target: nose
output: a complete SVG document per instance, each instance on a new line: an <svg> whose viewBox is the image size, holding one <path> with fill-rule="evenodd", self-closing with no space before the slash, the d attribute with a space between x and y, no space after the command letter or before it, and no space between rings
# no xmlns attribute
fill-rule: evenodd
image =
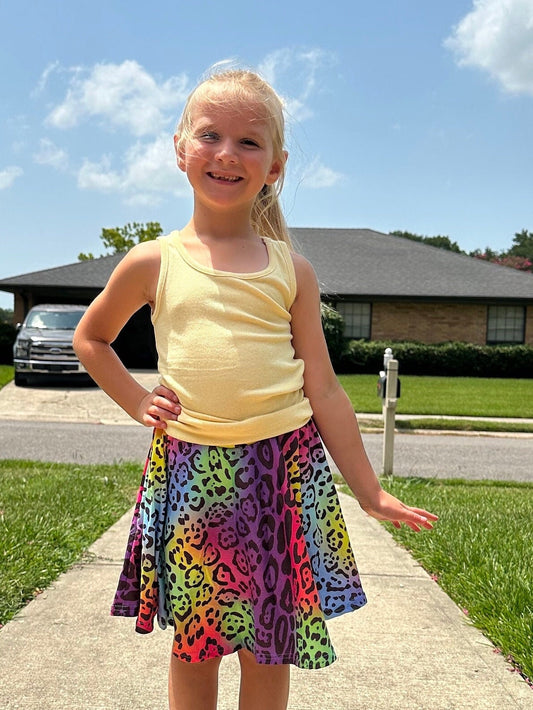
<svg viewBox="0 0 533 710"><path fill-rule="evenodd" d="M236 152L235 147L233 143L230 139L226 139L219 142L215 157L217 161L224 163L228 163L233 164L238 162L238 158Z"/></svg>

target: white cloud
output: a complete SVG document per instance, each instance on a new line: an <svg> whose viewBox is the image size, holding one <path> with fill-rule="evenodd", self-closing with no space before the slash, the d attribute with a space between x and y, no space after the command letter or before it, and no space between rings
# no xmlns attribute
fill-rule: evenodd
<svg viewBox="0 0 533 710"><path fill-rule="evenodd" d="M48 64L44 71L42 73L38 83L35 89L33 90L31 95L35 98L42 94L48 82L48 80L51 74L60 69L60 64L57 60L53 62Z"/></svg>
<svg viewBox="0 0 533 710"><path fill-rule="evenodd" d="M319 158L314 158L312 162L306 167L302 176L302 182L305 187L316 189L328 188L337 184L343 177L343 175L322 164Z"/></svg>
<svg viewBox="0 0 533 710"><path fill-rule="evenodd" d="M119 64L102 63L86 68L78 67L64 68L56 62L47 66L42 75L36 93L42 93L53 74L62 81L67 81L62 100L53 105L46 119L49 125L64 130L77 128L87 123L88 138L95 124L104 129L123 130L122 140L135 140L123 154L117 153L96 156L87 153L85 158L76 160L78 167L76 174L79 189L120 195L127 204L156 204L166 196L190 194L186 179L176 166L172 142L173 123L190 90L188 76L184 73L162 80L155 77L134 60L127 60ZM282 49L268 55L258 69L286 99L289 118L301 121L313 115L311 105L324 84L320 80L322 71L336 61L333 55L320 49L303 50ZM310 165L298 171L308 188L324 188L334 184L343 176L315 160ZM67 169L69 160L68 154L47 138L42 140L33 160L59 169ZM82 141L79 145L87 145L90 141ZM89 143L94 146L94 136Z"/></svg>
<svg viewBox="0 0 533 710"><path fill-rule="evenodd" d="M9 166L0 171L0 190L6 189L12 186L12 185L17 178L23 175L23 169L17 166Z"/></svg>
<svg viewBox="0 0 533 710"><path fill-rule="evenodd" d="M257 68L263 77L280 92L284 99L288 116L300 122L309 118L314 114L308 102L317 90L317 81L320 71L324 68L331 66L336 60L333 54L317 48L309 50L296 50L285 48L270 53Z"/></svg>
<svg viewBox="0 0 533 710"><path fill-rule="evenodd" d="M40 140L38 152L34 154L33 158L36 163L43 165L49 165L59 170L65 170L68 166L68 157L67 152L57 146L48 138L45 138Z"/></svg>
<svg viewBox="0 0 533 710"><path fill-rule="evenodd" d="M107 127L124 128L135 136L157 134L169 121L188 94L188 77L184 74L172 77L160 83L140 65L136 61L127 60L119 64L103 63L97 64L88 71L78 68L74 70L64 100L51 111L47 118L47 122L55 127L65 129L71 128L90 118L99 118Z"/></svg>
<svg viewBox="0 0 533 710"><path fill-rule="evenodd" d="M121 193L128 204L157 204L162 194L183 194L187 191L183 177L176 164L171 136L163 133L150 143L137 142L129 148L125 155L120 169L113 169L111 156L104 156L98 163L85 159L78 173L78 185L81 189Z"/></svg>
<svg viewBox="0 0 533 710"><path fill-rule="evenodd" d="M454 52L460 65L473 66L483 69L500 82L504 89L513 93L524 93L533 95L533 3L529 0L474 0L474 9L462 19L453 32L445 41L445 46Z"/></svg>

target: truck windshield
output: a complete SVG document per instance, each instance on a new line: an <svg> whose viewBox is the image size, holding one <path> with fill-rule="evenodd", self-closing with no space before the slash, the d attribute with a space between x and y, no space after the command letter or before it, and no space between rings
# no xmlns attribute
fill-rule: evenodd
<svg viewBox="0 0 533 710"><path fill-rule="evenodd" d="M31 312L26 323L26 327L46 329L71 330L75 329L85 311L84 310L74 311L53 311L37 310Z"/></svg>

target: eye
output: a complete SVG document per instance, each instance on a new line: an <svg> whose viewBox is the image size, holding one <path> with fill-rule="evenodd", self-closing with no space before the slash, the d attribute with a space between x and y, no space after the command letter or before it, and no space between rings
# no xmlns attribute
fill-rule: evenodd
<svg viewBox="0 0 533 710"><path fill-rule="evenodd" d="M218 139L218 135L215 131L211 131L207 130L201 132L198 137L202 140L207 141L214 141Z"/></svg>
<svg viewBox="0 0 533 710"><path fill-rule="evenodd" d="M246 138L241 141L244 145L252 147L259 147L259 144L256 140L252 139Z"/></svg>

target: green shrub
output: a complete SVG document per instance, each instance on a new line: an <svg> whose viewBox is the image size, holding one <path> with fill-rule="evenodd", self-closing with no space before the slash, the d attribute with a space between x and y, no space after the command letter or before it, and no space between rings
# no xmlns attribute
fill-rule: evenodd
<svg viewBox="0 0 533 710"><path fill-rule="evenodd" d="M435 344L383 341L373 341L353 340L348 343L347 350L338 363L337 371L345 374L376 373L383 368L383 355L386 347L391 347L395 358L399 361L402 373L412 375L480 377L526 378L533 377L533 347L526 345L478 345L461 342L450 342Z"/></svg>
<svg viewBox="0 0 533 710"><path fill-rule="evenodd" d="M347 353L348 343L344 335L344 321L340 313L328 304L321 302L321 314L322 326L324 333L330 357L335 368L339 367L343 356Z"/></svg>
<svg viewBox="0 0 533 710"><path fill-rule="evenodd" d="M17 332L15 326L9 323L0 322L0 364L12 364L13 360L13 346Z"/></svg>

